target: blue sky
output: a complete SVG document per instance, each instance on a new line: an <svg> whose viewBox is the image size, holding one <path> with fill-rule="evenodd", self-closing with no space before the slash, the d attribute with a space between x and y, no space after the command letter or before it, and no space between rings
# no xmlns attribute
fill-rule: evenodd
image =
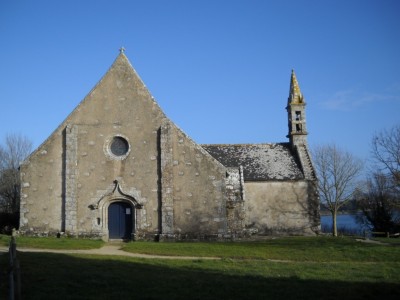
<svg viewBox="0 0 400 300"><path fill-rule="evenodd" d="M31 139L36 147L44 141L90 91L112 64L122 45L126 48L126 55L164 111L174 122L198 143L255 143L287 141L287 116L285 108L288 96L291 70L295 70L303 94L307 102L307 120L310 146L334 143L365 160L369 156L371 136L376 132L400 123L400 0L335 0L260 1L252 0L217 0L187 1L168 0L128 1L117 0L109 1L34 1L2 0L0 4L0 140L8 133L21 133Z"/></svg>

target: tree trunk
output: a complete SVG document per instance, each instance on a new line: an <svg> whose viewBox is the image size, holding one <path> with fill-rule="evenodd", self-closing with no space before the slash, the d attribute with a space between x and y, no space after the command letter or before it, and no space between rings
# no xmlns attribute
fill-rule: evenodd
<svg viewBox="0 0 400 300"><path fill-rule="evenodd" d="M337 237L337 212L338 211L334 210L332 212L332 233L334 237Z"/></svg>

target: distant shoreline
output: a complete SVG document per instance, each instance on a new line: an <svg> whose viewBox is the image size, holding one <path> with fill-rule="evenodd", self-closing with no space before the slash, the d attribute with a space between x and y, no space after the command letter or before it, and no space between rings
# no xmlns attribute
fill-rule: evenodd
<svg viewBox="0 0 400 300"><path fill-rule="evenodd" d="M358 213L361 211L355 210L347 210L345 211L339 211L337 215L353 215ZM320 210L320 216L330 216L332 215L330 211L328 210Z"/></svg>

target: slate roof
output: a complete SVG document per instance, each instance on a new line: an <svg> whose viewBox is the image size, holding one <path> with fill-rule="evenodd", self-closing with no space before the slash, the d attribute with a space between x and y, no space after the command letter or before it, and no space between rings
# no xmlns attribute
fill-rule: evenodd
<svg viewBox="0 0 400 300"><path fill-rule="evenodd" d="M242 144L208 145L201 146L222 164L226 167L236 167L243 166L244 174L244 181L251 181L276 180L289 180L304 179L304 176L298 164L296 159L291 150L289 143L276 143L272 144Z"/></svg>

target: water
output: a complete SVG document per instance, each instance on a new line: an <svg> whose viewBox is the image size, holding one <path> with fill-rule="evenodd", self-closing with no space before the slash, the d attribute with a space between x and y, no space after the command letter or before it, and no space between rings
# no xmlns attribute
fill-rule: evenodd
<svg viewBox="0 0 400 300"><path fill-rule="evenodd" d="M369 228L364 225L360 224L357 223L355 218L356 214L340 214L342 215L337 215L337 228L339 233L343 233L363 235L364 234L364 230L368 230ZM326 216L321 216L321 228L322 232L326 232L329 233L331 232L332 224L332 218L331 214Z"/></svg>

